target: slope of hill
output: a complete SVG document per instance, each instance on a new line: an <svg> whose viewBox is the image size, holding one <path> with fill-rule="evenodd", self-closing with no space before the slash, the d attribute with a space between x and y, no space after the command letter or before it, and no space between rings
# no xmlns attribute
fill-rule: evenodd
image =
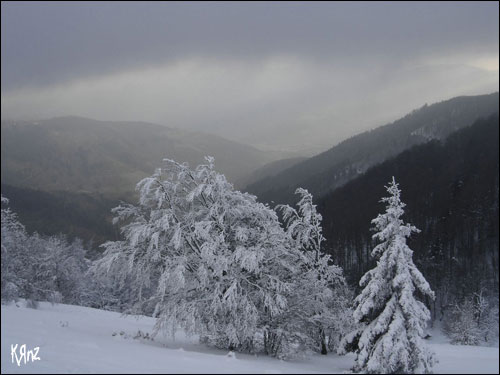
<svg viewBox="0 0 500 375"><path fill-rule="evenodd" d="M252 147L207 134L183 131L149 123L99 121L77 117L62 117L33 123L25 122L2 121L1 130L1 175L2 183L23 187L35 188L48 191L95 192L117 195L134 190L135 184L142 178L153 173L154 169L160 166L163 158L171 158L181 162L196 164L202 163L205 155L215 156L217 167L232 181L239 179L277 157L277 155L262 152Z"/></svg>
<svg viewBox="0 0 500 375"><path fill-rule="evenodd" d="M434 306L447 306L446 298L479 291L483 288L498 297L499 226L499 122L498 113L486 119L477 120L473 125L453 133L443 142L435 140L425 144L416 146L387 161L370 169L364 174L344 185L318 201L318 208L323 216L323 228L326 239L326 251L333 254L336 262L344 268L354 286L359 279L373 264L370 253L374 245L371 235L371 220L385 209L380 199L387 195L384 187L394 175L402 190L402 200L407 204L404 219L423 231L412 236L410 243L416 262L438 296Z"/></svg>
<svg viewBox="0 0 500 375"><path fill-rule="evenodd" d="M499 93L466 97L457 97L446 101L423 107L392 123L358 135L344 141L327 151L297 164L273 176L269 176L260 181L247 186L245 190L258 196L260 200L265 202L286 203L293 202L293 193L297 187L305 187L317 198L331 191L363 173L370 167L379 163L417 144L423 143L433 139L442 139L454 131L470 125L479 117L486 116L498 111L499 105Z"/></svg>
<svg viewBox="0 0 500 375"><path fill-rule="evenodd" d="M182 332L177 332L175 341L159 334L154 340L141 338L147 333L151 335L155 319L144 316L124 316L119 313L71 305L40 303L39 309L25 308L22 301L12 305L1 305L1 373L215 373L348 373L354 362L354 355L338 356L334 354L324 355L315 354L308 358L286 361L259 355L240 354L228 355L227 351L208 348L196 342L196 337L189 338ZM437 373L498 373L498 348L488 347L450 345L437 331L429 343L439 362L433 370ZM25 344L27 351L39 346L38 361L17 364L11 353L11 344L18 344L16 353L19 358L20 345Z"/></svg>
<svg viewBox="0 0 500 375"><path fill-rule="evenodd" d="M111 209L119 204L119 200L107 198L101 195L93 194L68 192L64 191L49 192L1 184L1 194L9 198L9 206L18 216L20 221L29 233L36 232L47 235L65 234L70 238L79 237L89 242L90 247L95 250L97 246L108 240L115 240L119 238L119 230L111 224L112 216Z"/></svg>
<svg viewBox="0 0 500 375"><path fill-rule="evenodd" d="M149 123L99 121L77 117L65 117L37 122L1 121L1 171L2 193L10 199L12 209L17 212L28 230L50 235L61 232L73 236L77 236L91 242L94 248L106 240L116 239L117 231L111 224L111 208L116 206L120 199L134 201L135 187L139 180L150 175L161 165L163 158L171 158L194 165L204 162L204 155L215 156L217 169L225 173L230 181L240 179L280 155L273 153L264 153L252 147L207 134L183 131Z"/></svg>
<svg viewBox="0 0 500 375"><path fill-rule="evenodd" d="M235 185L238 187L243 188L253 183L263 179L267 177L271 177L284 170L294 165L307 159L306 157L296 157L290 158L277 160L266 164L248 175L244 176L236 181Z"/></svg>

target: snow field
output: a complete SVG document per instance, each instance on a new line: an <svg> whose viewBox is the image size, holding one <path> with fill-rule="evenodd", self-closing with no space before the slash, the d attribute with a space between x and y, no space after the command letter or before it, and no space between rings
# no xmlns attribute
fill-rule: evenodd
<svg viewBox="0 0 500 375"><path fill-rule="evenodd" d="M354 362L354 355L339 356L332 354L325 356L313 355L306 359L283 361L264 356L256 356L237 353L233 356L224 351L208 348L197 343L195 338L189 338L180 333L174 338L158 336L153 341L143 337L152 331L155 319L147 317L122 316L118 313L71 305L43 303L36 310L24 307L24 302L1 306L1 373L218 373L347 373ZM446 343L442 336L436 333L430 343L431 349L435 351L439 362L434 369L435 373L499 373L499 348L463 346L455 346ZM38 346L40 360L18 366L12 362L11 344L25 345L30 350Z"/></svg>

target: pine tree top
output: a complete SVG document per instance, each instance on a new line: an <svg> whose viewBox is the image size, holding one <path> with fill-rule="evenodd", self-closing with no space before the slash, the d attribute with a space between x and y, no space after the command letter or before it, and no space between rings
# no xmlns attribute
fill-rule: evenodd
<svg viewBox="0 0 500 375"><path fill-rule="evenodd" d="M401 191L393 176L391 181L388 186L385 186L389 196L381 198L380 202L386 203L386 209L385 213L379 215L371 221L374 226L373 230L377 232L371 237L382 242L374 248L371 255L378 259L387 248L389 243L397 242L398 243L405 242L405 239L413 233L419 233L421 230L410 224L405 224L401 217L404 213L404 207L407 205L401 201Z"/></svg>

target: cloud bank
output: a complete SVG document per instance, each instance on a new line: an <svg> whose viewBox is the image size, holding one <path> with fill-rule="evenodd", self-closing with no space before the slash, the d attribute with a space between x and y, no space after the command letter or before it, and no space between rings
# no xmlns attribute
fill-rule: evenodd
<svg viewBox="0 0 500 375"><path fill-rule="evenodd" d="M255 3L8 3L2 2L2 118L38 119L63 115L80 115L106 120L144 120L181 128L204 130L269 149L295 150L312 154L349 136L395 118L424 104L458 95L482 94L498 90L498 3Z"/></svg>

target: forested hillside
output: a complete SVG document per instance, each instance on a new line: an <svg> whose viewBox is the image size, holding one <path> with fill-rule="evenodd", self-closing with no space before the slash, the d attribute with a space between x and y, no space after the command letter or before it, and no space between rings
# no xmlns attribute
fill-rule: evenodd
<svg viewBox="0 0 500 375"><path fill-rule="evenodd" d="M282 159L274 161L264 165L248 175L243 177L236 181L236 186L243 188L251 184L261 180L265 178L274 176L284 170L307 159L306 157L293 157L295 158Z"/></svg>
<svg viewBox="0 0 500 375"><path fill-rule="evenodd" d="M1 121L1 171L2 193L10 198L10 204L19 215L29 232L36 231L42 234L52 235L62 232L72 237L77 236L96 247L107 240L115 239L116 232L111 223L111 208L117 205L120 200L135 201L135 183L152 173L162 159L168 157L192 164L198 163L207 154L215 157L220 168L231 181L242 178L258 168L278 157L277 154L262 152L252 147L234 142L212 135L181 130L144 122L125 122L100 121L78 117L61 117L37 122L17 121Z"/></svg>
<svg viewBox="0 0 500 375"><path fill-rule="evenodd" d="M278 156L271 153L265 153L250 146L234 142L213 135L186 131L155 124L140 122L99 121L80 117L62 117L38 122L2 121L1 132L1 183L47 191L96 192L114 196L118 196L132 192L137 181L153 172L158 161L168 157L192 164L196 163L206 155L211 155L215 157L222 171L233 181L252 172Z"/></svg>
<svg viewBox="0 0 500 375"><path fill-rule="evenodd" d="M444 141L435 140L412 148L392 159L370 169L366 173L321 199L318 204L324 220L323 225L327 251L333 255L336 262L343 267L351 283L355 285L363 274L374 265L369 255L374 245L370 231L371 221L381 210L382 205L379 201L384 192L384 186L394 175L402 188L402 200L407 204L405 219L423 231L411 237L410 246L414 251L415 261L437 294L434 313L443 312L456 298L488 290L492 296L498 297L499 211L499 120L497 115L476 121L474 125L458 131Z"/></svg>
<svg viewBox="0 0 500 375"><path fill-rule="evenodd" d="M293 202L293 193L297 187L307 188L317 199L363 173L369 168L415 145L427 142L432 139L442 139L458 129L471 125L477 118L497 112L499 107L499 92L493 94L467 97L458 97L431 105L427 105L392 123L358 135L344 141L327 151L288 168L279 173L247 186L247 191L258 196L262 202L289 203Z"/></svg>
<svg viewBox="0 0 500 375"><path fill-rule="evenodd" d="M30 233L36 231L42 234L49 235L66 234L71 238L78 237L86 240L92 249L97 250L98 245L108 240L118 238L118 230L111 224L112 216L111 209L119 204L119 200L107 198L101 195L84 193L76 193L60 191L56 192L48 192L2 184L1 189L3 195L9 197L12 209L18 214L21 222L26 226L26 230Z"/></svg>

